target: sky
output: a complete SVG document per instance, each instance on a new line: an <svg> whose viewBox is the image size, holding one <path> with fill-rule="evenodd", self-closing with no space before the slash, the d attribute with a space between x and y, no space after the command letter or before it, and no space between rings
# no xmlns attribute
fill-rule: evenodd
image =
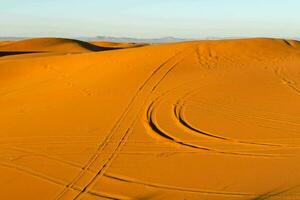
<svg viewBox="0 0 300 200"><path fill-rule="evenodd" d="M84 36L91 37L99 35L121 37L155 38L168 36L184 38L231 37L274 37L295 38L300 37L300 0L0 0L0 37L77 37Z"/></svg>

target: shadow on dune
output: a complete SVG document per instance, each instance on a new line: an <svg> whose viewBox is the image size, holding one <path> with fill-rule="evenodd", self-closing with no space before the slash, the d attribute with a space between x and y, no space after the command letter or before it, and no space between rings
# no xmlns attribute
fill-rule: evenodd
<svg viewBox="0 0 300 200"><path fill-rule="evenodd" d="M120 47L116 46L108 47L99 45L99 46L95 44L78 40L74 40L74 42L75 42L82 47L90 51L101 51L114 50L127 49L132 48L136 48L143 47L148 45L150 44L142 43L141 44L135 43L127 43L130 45L125 47L119 46Z"/></svg>
<svg viewBox="0 0 300 200"><path fill-rule="evenodd" d="M76 53L97 52L115 50L138 47L144 46L144 44L137 44L130 46L107 46L99 44L95 44L88 42L74 39L60 38L34 38L30 39L27 39L19 41L10 42L1 46L0 49L0 57L18 55L22 54L45 53Z"/></svg>
<svg viewBox="0 0 300 200"><path fill-rule="evenodd" d="M9 56L17 55L26 54L41 53L43 52L35 51L30 51L32 52L28 51L0 51L0 57Z"/></svg>
<svg viewBox="0 0 300 200"><path fill-rule="evenodd" d="M118 48L104 47L98 46L90 43L78 40L72 40L76 43L82 47L90 51L95 51L93 52L102 51L113 50L120 49L122 48Z"/></svg>
<svg viewBox="0 0 300 200"><path fill-rule="evenodd" d="M77 44L83 48L87 49L88 51L97 52L102 51L115 50L120 49L122 48L118 48L102 47L91 44L87 42L80 41L76 41ZM47 53L56 52L54 51L8 51L10 50L2 51L0 49L0 57L8 56L12 56L26 54L43 53ZM70 53L77 53L79 52L74 52L70 51Z"/></svg>

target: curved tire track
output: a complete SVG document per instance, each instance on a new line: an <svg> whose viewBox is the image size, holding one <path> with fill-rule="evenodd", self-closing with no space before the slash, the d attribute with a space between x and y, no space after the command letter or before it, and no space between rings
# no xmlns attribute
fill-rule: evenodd
<svg viewBox="0 0 300 200"><path fill-rule="evenodd" d="M226 151L215 149L197 145L190 142L187 142L171 134L167 131L160 127L156 119L157 111L159 105L164 99L166 95L170 92L175 92L171 90L170 91L160 96L153 101L148 107L146 114L148 125L152 131L162 138L176 144L189 148L216 153L231 155L245 156L266 157L286 157L286 155L268 154L264 154L246 153ZM182 110L183 106L180 101L188 95L184 95L184 97L176 101L178 102L174 103L173 112L177 120L181 126L183 128L201 135L205 137L214 139L219 140L226 143L232 143L244 145L264 146L269 147L281 147L283 145L258 143L245 141L241 141L234 139L224 137L212 134L199 130L195 128L186 121L183 116ZM190 92L186 94L190 94L194 92Z"/></svg>

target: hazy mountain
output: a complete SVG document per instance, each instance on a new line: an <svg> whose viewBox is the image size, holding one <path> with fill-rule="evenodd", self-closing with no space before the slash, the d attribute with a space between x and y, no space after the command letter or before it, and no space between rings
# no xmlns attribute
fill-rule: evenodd
<svg viewBox="0 0 300 200"><path fill-rule="evenodd" d="M144 38L140 38L122 37L117 37L105 36L87 37L84 36L80 37L75 37L72 39L76 39L86 41L101 41L120 42L139 43L163 43L174 42L187 41L188 39L179 38L173 37L152 38L142 39ZM27 39L30 37L0 37L0 40L4 41L7 40L16 40Z"/></svg>
<svg viewBox="0 0 300 200"><path fill-rule="evenodd" d="M77 39L89 41L95 41L95 40L115 42L122 42L139 43L163 43L174 42L187 41L188 39L172 37L153 38L140 38L124 37L120 37L102 36L98 36L94 37L83 37L77 38Z"/></svg>
<svg viewBox="0 0 300 200"><path fill-rule="evenodd" d="M76 39L84 41L100 41L119 42L139 43L164 43L179 42L183 41L200 40L212 40L231 39L237 39L242 37L213 37L193 38L182 38L172 37L152 38L143 38L123 37L102 36L89 37L81 36L83 37L74 37L71 39ZM10 41L26 39L32 38L30 37L0 37L0 41ZM300 40L300 38L290 38L288 39Z"/></svg>

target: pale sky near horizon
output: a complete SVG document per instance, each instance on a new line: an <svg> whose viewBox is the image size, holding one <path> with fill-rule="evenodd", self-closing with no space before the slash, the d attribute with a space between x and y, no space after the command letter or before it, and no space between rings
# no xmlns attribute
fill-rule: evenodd
<svg viewBox="0 0 300 200"><path fill-rule="evenodd" d="M0 0L0 37L14 36L27 37L69 37L105 35L106 36L152 38L170 36L186 38L219 37L285 37L292 38L296 37L300 38L300 0Z"/></svg>

